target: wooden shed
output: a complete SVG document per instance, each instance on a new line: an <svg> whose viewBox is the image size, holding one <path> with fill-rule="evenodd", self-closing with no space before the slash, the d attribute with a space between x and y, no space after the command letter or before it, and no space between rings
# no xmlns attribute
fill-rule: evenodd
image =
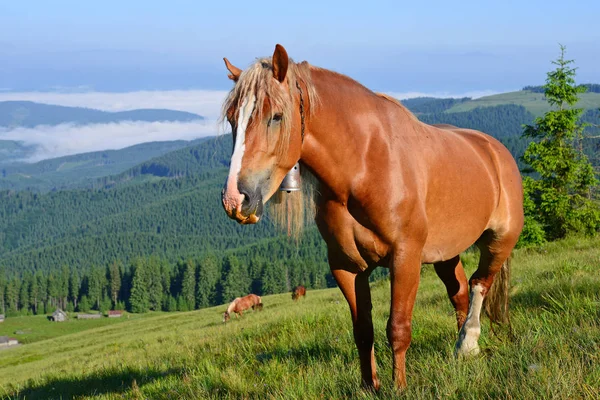
<svg viewBox="0 0 600 400"><path fill-rule="evenodd" d="M119 310L109 310L108 313L108 317L111 318L117 318L122 316L123 315L123 311Z"/></svg>
<svg viewBox="0 0 600 400"><path fill-rule="evenodd" d="M63 311L60 309L56 309L55 311L50 318L52 321L57 322L63 322L67 320L67 314Z"/></svg>
<svg viewBox="0 0 600 400"><path fill-rule="evenodd" d="M0 336L0 348L2 348L14 346L19 344L18 340L7 336Z"/></svg>

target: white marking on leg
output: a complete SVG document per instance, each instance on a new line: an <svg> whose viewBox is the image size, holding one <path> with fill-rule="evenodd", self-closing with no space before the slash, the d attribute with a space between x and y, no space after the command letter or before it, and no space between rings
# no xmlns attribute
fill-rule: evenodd
<svg viewBox="0 0 600 400"><path fill-rule="evenodd" d="M458 356L477 355L479 352L478 340L481 332L480 319L480 315L483 303L483 292L484 288L481 284L477 284L471 289L470 304L467 318L459 333L459 337L456 344L455 353Z"/></svg>
<svg viewBox="0 0 600 400"><path fill-rule="evenodd" d="M249 102L247 98L243 100L242 105L239 110L238 121L238 126L236 132L236 139L233 154L231 160L229 173L227 181L226 194L226 200L233 203L232 208L234 208L243 201L243 197L239 192L237 185L238 178L242 165L242 161L245 149L245 135L247 127L255 105L256 100L253 94Z"/></svg>

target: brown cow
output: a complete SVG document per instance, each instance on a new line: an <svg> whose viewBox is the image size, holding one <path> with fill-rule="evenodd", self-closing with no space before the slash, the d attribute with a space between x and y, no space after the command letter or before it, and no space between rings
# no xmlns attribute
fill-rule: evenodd
<svg viewBox="0 0 600 400"><path fill-rule="evenodd" d="M301 297L305 297L306 295L306 289L303 285L299 285L293 288L292 296L292 300L296 301L297 300Z"/></svg>
<svg viewBox="0 0 600 400"><path fill-rule="evenodd" d="M254 310L262 310L263 305L261 301L261 297L254 294L250 294L244 297L239 297L233 300L228 307L226 311L223 315L223 322L229 321L230 317L230 313L232 312L236 313L236 317L243 315L243 311L247 310L251 308Z"/></svg>

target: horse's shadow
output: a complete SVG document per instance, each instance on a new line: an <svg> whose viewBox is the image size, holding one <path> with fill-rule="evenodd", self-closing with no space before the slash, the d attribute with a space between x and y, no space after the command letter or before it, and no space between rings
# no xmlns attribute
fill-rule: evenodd
<svg viewBox="0 0 600 400"><path fill-rule="evenodd" d="M182 375L183 371L181 368L174 368L160 371L152 368L146 368L142 370L127 367L125 368L113 368L93 373L83 377L62 377L51 378L42 384L33 386L26 387L22 389L13 391L8 397L12 399L65 399L85 397L95 395L122 394L128 391L133 390L156 380L160 378L172 375Z"/></svg>

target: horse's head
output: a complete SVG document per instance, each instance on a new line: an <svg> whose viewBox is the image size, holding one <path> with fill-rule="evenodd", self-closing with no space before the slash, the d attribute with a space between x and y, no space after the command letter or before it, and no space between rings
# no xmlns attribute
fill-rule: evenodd
<svg viewBox="0 0 600 400"><path fill-rule="evenodd" d="M252 224L258 222L263 212L263 206L277 190L286 174L300 158L303 139L303 118L301 104L304 106L308 96L302 97L301 84L298 74L299 66L289 60L285 49L280 45L276 45L272 58L260 59L244 71L234 66L225 58L225 63L229 73L229 78L236 82L224 104L223 113L231 126L234 145L228 177L222 192L222 203L228 216L242 224Z"/></svg>
<svg viewBox="0 0 600 400"><path fill-rule="evenodd" d="M223 321L222 321L223 323L227 322L230 318L230 316L229 312L225 311L227 312L224 312L223 317Z"/></svg>

